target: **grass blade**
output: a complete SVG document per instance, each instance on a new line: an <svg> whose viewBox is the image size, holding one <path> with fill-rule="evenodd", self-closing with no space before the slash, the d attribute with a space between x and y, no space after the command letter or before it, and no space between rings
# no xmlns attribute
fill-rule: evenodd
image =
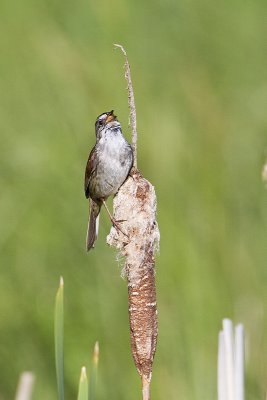
<svg viewBox="0 0 267 400"><path fill-rule="evenodd" d="M55 351L56 371L58 392L58 396L59 400L64 400L64 332L63 328L64 316L64 308L63 304L64 296L64 284L63 279L61 276L59 288L57 292L56 298L55 309Z"/></svg>
<svg viewBox="0 0 267 400"><path fill-rule="evenodd" d="M98 366L99 354L99 345L97 341L95 344L93 355L93 363L92 370L90 378L89 396L89 400L95 400L96 396L95 397L96 389L97 371Z"/></svg>
<svg viewBox="0 0 267 400"><path fill-rule="evenodd" d="M88 400L88 382L86 372L86 368L84 367L82 367L81 372L79 385L78 396L78 400Z"/></svg>
<svg viewBox="0 0 267 400"><path fill-rule="evenodd" d="M244 390L245 392L244 383L244 329L242 324L238 324L235 329L235 377L234 375L235 383L235 400L243 400L245 399L245 395Z"/></svg>

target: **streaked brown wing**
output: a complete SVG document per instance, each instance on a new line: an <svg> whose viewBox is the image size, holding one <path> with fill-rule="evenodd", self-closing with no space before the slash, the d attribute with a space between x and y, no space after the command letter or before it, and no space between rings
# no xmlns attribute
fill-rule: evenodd
<svg viewBox="0 0 267 400"><path fill-rule="evenodd" d="M86 198L89 198L90 196L89 189L89 185L91 177L95 170L97 163L97 159L96 155L95 146L94 146L90 153L87 163L85 171L84 188Z"/></svg>

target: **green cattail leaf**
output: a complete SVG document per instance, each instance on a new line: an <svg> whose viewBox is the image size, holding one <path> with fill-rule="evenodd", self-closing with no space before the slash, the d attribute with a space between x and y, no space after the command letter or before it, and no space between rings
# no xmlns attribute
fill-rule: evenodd
<svg viewBox="0 0 267 400"><path fill-rule="evenodd" d="M95 400L96 396L95 397L96 389L97 371L98 367L99 353L99 345L97 341L95 344L93 355L93 360L92 371L90 377L89 397L89 400Z"/></svg>
<svg viewBox="0 0 267 400"><path fill-rule="evenodd" d="M78 400L88 400L88 382L86 372L86 368L84 367L82 367L81 372L79 386L78 396Z"/></svg>
<svg viewBox="0 0 267 400"><path fill-rule="evenodd" d="M64 296L64 284L63 279L61 276L59 288L57 292L56 298L55 309L55 351L56 371L58 392L58 396L59 400L64 400L64 332L63 328L64 316L64 308L63 304Z"/></svg>

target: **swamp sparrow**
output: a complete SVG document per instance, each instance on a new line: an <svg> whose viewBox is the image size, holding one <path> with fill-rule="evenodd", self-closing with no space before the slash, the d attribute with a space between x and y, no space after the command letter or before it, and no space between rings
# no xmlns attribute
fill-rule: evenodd
<svg viewBox="0 0 267 400"><path fill-rule="evenodd" d="M133 164L133 153L131 145L127 142L122 133L121 125L114 114L113 111L102 113L97 119L95 125L96 143L91 152L88 159L85 172L85 179L84 184L85 196L90 199L90 213L89 217L86 241L87 252L93 247L98 235L99 214L102 204L104 205L114 226L119 229L116 222L111 215L107 207L105 202L108 197L115 194L126 179L130 171Z"/></svg>

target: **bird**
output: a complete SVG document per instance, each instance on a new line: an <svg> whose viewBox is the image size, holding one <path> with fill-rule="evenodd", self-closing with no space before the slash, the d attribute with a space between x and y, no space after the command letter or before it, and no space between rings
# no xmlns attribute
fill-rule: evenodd
<svg viewBox="0 0 267 400"><path fill-rule="evenodd" d="M121 125L114 113L114 109L110 111L100 114L97 118L95 124L96 143L90 152L85 171L84 188L85 196L89 201L89 216L86 239L86 250L88 251L93 248L98 235L99 215L102 204L106 208L112 223L115 228L121 230L118 225L118 221L115 220L109 211L106 202L107 198L112 195L115 195L128 176L133 165L133 151L132 147L127 141L123 135Z"/></svg>

